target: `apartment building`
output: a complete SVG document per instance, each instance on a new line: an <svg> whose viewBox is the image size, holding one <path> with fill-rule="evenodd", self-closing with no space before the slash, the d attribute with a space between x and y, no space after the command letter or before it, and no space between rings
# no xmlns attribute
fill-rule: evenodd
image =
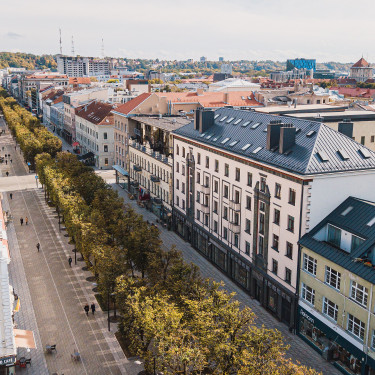
<svg viewBox="0 0 375 375"><path fill-rule="evenodd" d="M354 79L358 82L364 82L368 80L369 79L373 79L373 69L367 61L362 57L362 58L355 63L350 69L350 78Z"/></svg>
<svg viewBox="0 0 375 375"><path fill-rule="evenodd" d="M325 358L345 374L375 375L375 286L375 202L349 197L329 214L308 233L301 238L299 293L300 297L298 309L298 334Z"/></svg>
<svg viewBox="0 0 375 375"><path fill-rule="evenodd" d="M275 316L294 329L297 306L298 239L313 227L338 204L354 193L361 199L374 199L375 153L342 134L338 133L322 123L227 108L222 108L215 111L197 111L193 122L174 131L174 198L173 219L175 230L203 255L241 286Z"/></svg>
<svg viewBox="0 0 375 375"><path fill-rule="evenodd" d="M69 77L87 77L103 75L110 75L110 61L104 59L100 59L91 57L71 56L57 55L57 68L59 73L65 74Z"/></svg>
<svg viewBox="0 0 375 375"><path fill-rule="evenodd" d="M79 148L82 155L87 159L93 160L94 166L100 169L111 169L113 164L114 152L114 120L112 112L113 106L106 103L95 100L87 104L76 108L75 112L76 136L76 141L73 145Z"/></svg>
<svg viewBox="0 0 375 375"><path fill-rule="evenodd" d="M131 119L136 123L134 131L135 135L131 137L129 144L129 177L130 185L128 189L140 202L148 208L163 222L170 227L172 215L173 183L172 173L173 163L173 140L171 132L191 122L184 118L178 117L138 116Z"/></svg>

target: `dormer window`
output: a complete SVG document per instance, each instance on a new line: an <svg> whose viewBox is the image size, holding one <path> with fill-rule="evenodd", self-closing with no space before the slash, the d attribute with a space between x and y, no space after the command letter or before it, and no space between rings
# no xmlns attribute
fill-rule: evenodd
<svg viewBox="0 0 375 375"><path fill-rule="evenodd" d="M331 225L328 225L328 229L327 242L328 242L336 247L340 248L341 240L341 230Z"/></svg>

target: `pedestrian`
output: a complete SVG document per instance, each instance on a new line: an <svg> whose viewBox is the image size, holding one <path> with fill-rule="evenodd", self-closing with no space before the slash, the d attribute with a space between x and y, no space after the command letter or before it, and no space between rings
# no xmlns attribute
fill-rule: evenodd
<svg viewBox="0 0 375 375"><path fill-rule="evenodd" d="M13 195L14 194L10 193L10 199L12 200Z"/></svg>
<svg viewBox="0 0 375 375"><path fill-rule="evenodd" d="M9 161L5 160L7 166L7 162Z"/></svg>
<svg viewBox="0 0 375 375"><path fill-rule="evenodd" d="M88 304L86 302L86 305L84 307L84 311L85 311L87 316L88 316L89 310L90 309Z"/></svg>
<svg viewBox="0 0 375 375"><path fill-rule="evenodd" d="M17 146L16 145L15 146L14 145L15 151Z"/></svg>
<svg viewBox="0 0 375 375"><path fill-rule="evenodd" d="M38 252L40 251L40 243L37 243L36 247Z"/></svg>
<svg viewBox="0 0 375 375"><path fill-rule="evenodd" d="M8 177L9 176L9 172L7 170L6 172L6 176Z"/></svg>
<svg viewBox="0 0 375 375"><path fill-rule="evenodd" d="M28 225L28 217L26 215L25 220L25 224Z"/></svg>
<svg viewBox="0 0 375 375"><path fill-rule="evenodd" d="M96 308L94 303L92 303L91 306L92 314L94 315Z"/></svg>
<svg viewBox="0 0 375 375"><path fill-rule="evenodd" d="M70 255L68 261L70 268L72 263L72 258Z"/></svg>
<svg viewBox="0 0 375 375"><path fill-rule="evenodd" d="M23 225L23 221L24 221L22 217L21 216L20 221L21 227Z"/></svg>
<svg viewBox="0 0 375 375"><path fill-rule="evenodd" d="M12 159L10 159L11 165L12 163Z"/></svg>

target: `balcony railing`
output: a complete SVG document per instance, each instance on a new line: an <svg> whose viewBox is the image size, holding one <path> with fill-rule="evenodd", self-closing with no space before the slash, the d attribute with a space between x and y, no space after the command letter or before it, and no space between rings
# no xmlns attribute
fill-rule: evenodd
<svg viewBox="0 0 375 375"><path fill-rule="evenodd" d="M230 210L231 209L234 211L240 211L241 209L240 203L239 202L231 201L229 203Z"/></svg>
<svg viewBox="0 0 375 375"><path fill-rule="evenodd" d="M200 191L204 194L209 195L210 193L210 187L206 185L201 185Z"/></svg>
<svg viewBox="0 0 375 375"><path fill-rule="evenodd" d="M156 183L160 182L160 178L159 177L155 175L151 175L150 178L152 182Z"/></svg>
<svg viewBox="0 0 375 375"><path fill-rule="evenodd" d="M234 233L240 233L240 227L239 223L234 222L230 222L229 225L229 230L233 232Z"/></svg>
<svg viewBox="0 0 375 375"><path fill-rule="evenodd" d="M134 171L139 172L143 171L142 170L142 167L138 165L134 165L133 167Z"/></svg>

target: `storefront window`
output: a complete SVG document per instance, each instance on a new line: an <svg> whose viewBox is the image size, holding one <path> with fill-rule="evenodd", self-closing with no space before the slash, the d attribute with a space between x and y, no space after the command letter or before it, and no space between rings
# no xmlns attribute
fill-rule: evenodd
<svg viewBox="0 0 375 375"><path fill-rule="evenodd" d="M220 250L216 247L214 247L214 261L218 266L224 270L227 270L226 255L225 253Z"/></svg>

